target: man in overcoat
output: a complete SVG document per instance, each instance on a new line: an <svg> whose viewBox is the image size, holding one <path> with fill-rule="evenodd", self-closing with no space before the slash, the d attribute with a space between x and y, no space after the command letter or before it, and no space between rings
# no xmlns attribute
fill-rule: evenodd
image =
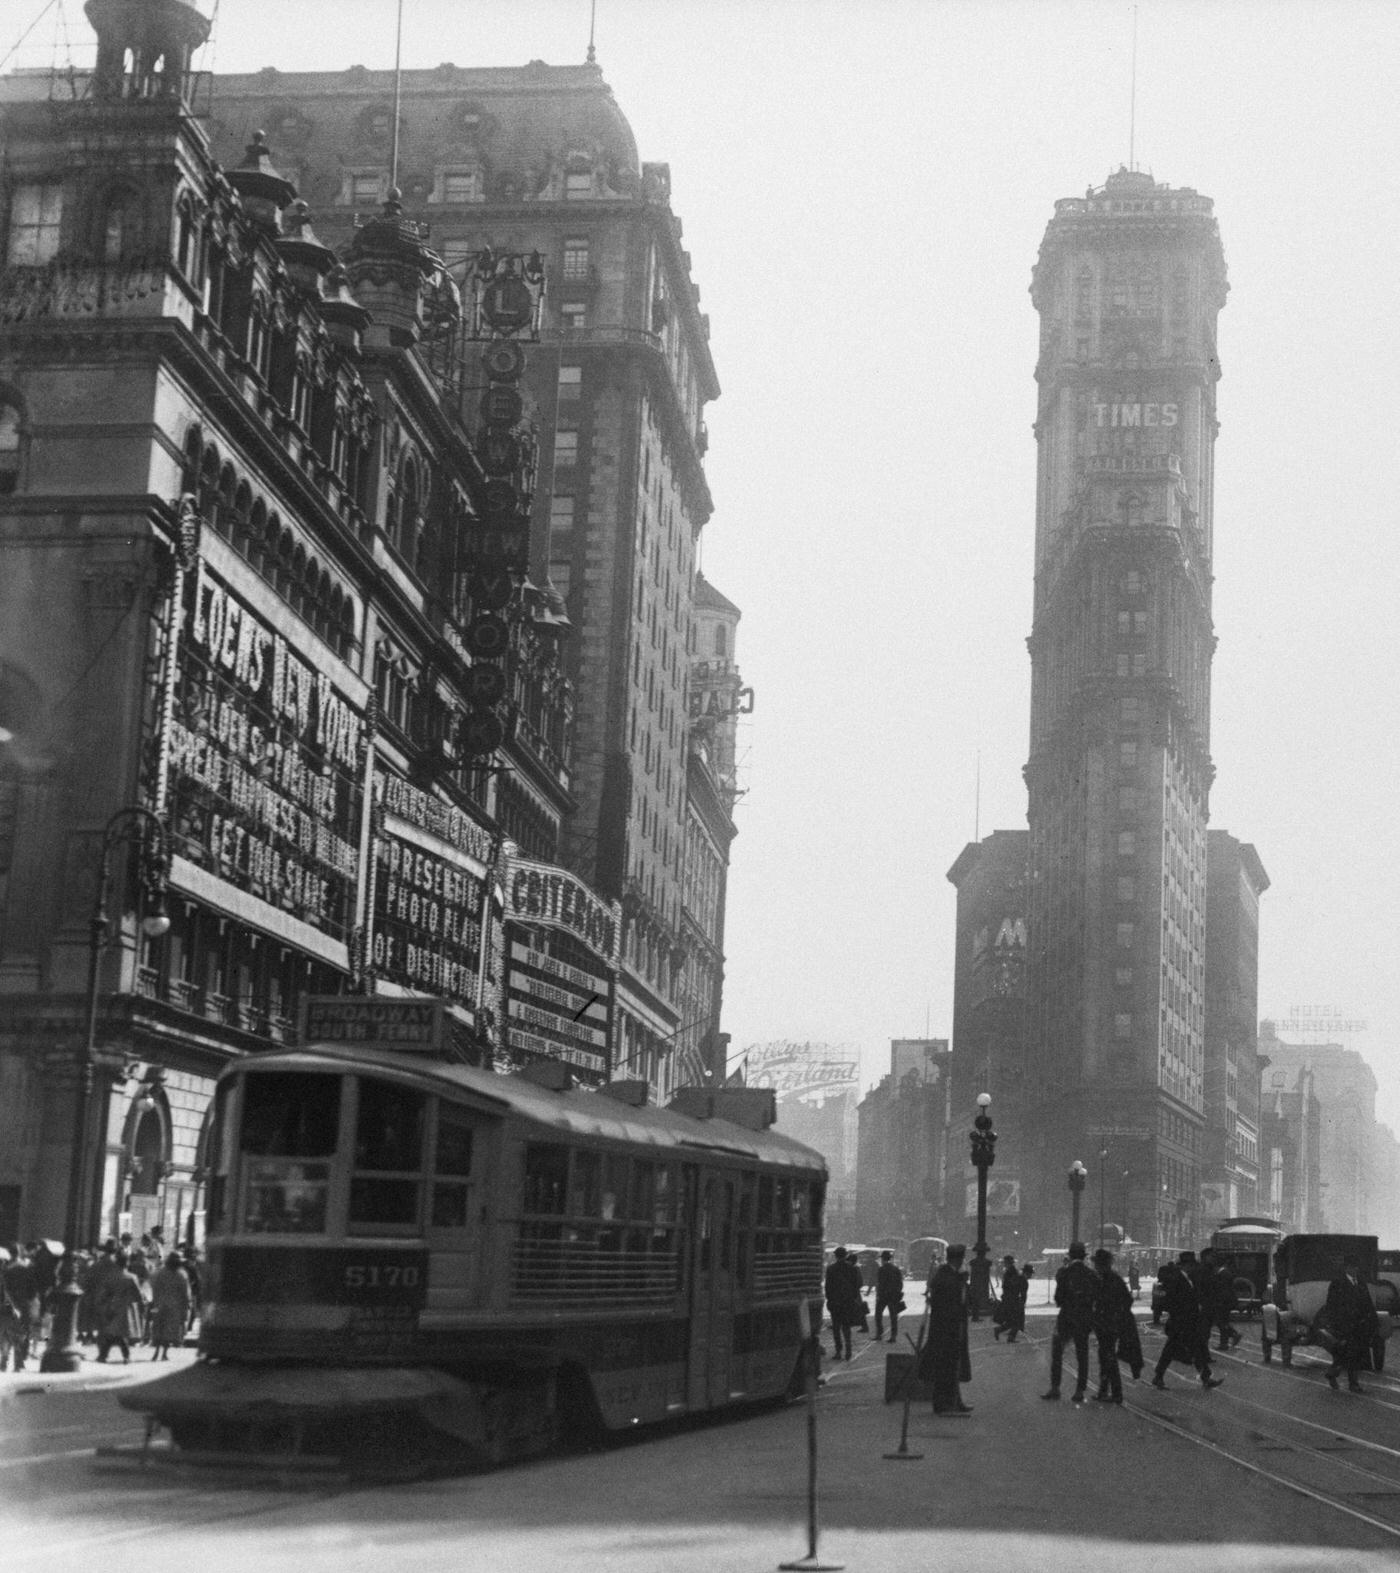
<svg viewBox="0 0 1400 1573"><path fill-rule="evenodd" d="M1003 1268L1001 1280L1001 1300L995 1320L994 1337L999 1340L1002 1332L1006 1332L1008 1343L1014 1343L1019 1332L1024 1332L1028 1280L1017 1268L1014 1257L1008 1254L1003 1260Z"/></svg>
<svg viewBox="0 0 1400 1573"><path fill-rule="evenodd" d="M1367 1287L1361 1277L1360 1263L1355 1257L1347 1256L1329 1286L1322 1316L1334 1339L1331 1366L1323 1373L1329 1383L1336 1390L1338 1375L1346 1371L1349 1391L1364 1392L1359 1380L1359 1371L1370 1363L1370 1350L1379 1329L1378 1316Z"/></svg>
<svg viewBox="0 0 1400 1573"><path fill-rule="evenodd" d="M1165 1263L1158 1276L1164 1290L1164 1306L1166 1318L1166 1336L1152 1379L1152 1385L1160 1389L1166 1388L1165 1373L1170 1363L1176 1361L1194 1366L1204 1387L1208 1389L1220 1385L1223 1379L1213 1377L1209 1355L1209 1336L1211 1324L1202 1309L1199 1285L1190 1272L1198 1267L1194 1252L1182 1252L1177 1263Z"/></svg>
<svg viewBox="0 0 1400 1573"><path fill-rule="evenodd" d="M880 1341L882 1337L884 1312L888 1311L890 1326L890 1343L896 1342L899 1313L904 1306L903 1293L903 1274L894 1262L892 1251L886 1250L881 1253L880 1263L876 1274L874 1320L874 1341Z"/></svg>
<svg viewBox="0 0 1400 1573"><path fill-rule="evenodd" d="M1069 1245L1067 1262L1056 1274L1054 1302L1059 1309L1051 1342L1051 1370L1050 1389L1041 1396L1048 1400L1058 1400L1061 1395L1064 1347L1069 1341L1074 1343L1077 1366L1077 1378L1071 1401L1083 1403L1089 1372L1089 1339L1094 1323L1094 1306L1098 1293L1097 1276L1086 1260L1086 1246L1076 1240Z"/></svg>
<svg viewBox="0 0 1400 1573"><path fill-rule="evenodd" d="M1099 1279L1093 1314L1093 1322L1099 1353L1099 1382L1096 1399L1101 1402L1123 1403L1122 1379L1119 1361L1120 1349L1131 1365L1134 1357L1131 1345L1136 1331L1131 1290L1123 1278L1113 1270L1114 1253L1100 1246L1093 1255L1094 1269ZM1136 1354L1136 1373L1142 1369L1140 1347Z"/></svg>
<svg viewBox="0 0 1400 1573"><path fill-rule="evenodd" d="M831 1323L835 1359L851 1359L851 1328L864 1319L861 1272L844 1247L839 1245L834 1252L834 1259L826 1271L824 1282L825 1299Z"/></svg>
<svg viewBox="0 0 1400 1573"><path fill-rule="evenodd" d="M971 1379L968 1339L969 1304L968 1281L962 1271L966 1250L963 1244L948 1245L945 1261L930 1275L927 1290L928 1314L928 1334L920 1354L919 1377L932 1386L932 1404L935 1415L968 1416L973 1410L963 1402L959 1383Z"/></svg>

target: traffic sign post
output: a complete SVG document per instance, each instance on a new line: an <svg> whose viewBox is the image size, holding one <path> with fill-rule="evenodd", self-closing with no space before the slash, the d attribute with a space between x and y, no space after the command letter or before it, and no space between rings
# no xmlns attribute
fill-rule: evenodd
<svg viewBox="0 0 1400 1573"><path fill-rule="evenodd" d="M808 1465L808 1550L805 1557L779 1564L780 1573L839 1573L845 1564L826 1563L818 1560L817 1487L817 1375L819 1355L818 1336L819 1328L812 1325L809 1302L804 1298L799 1304L800 1327L803 1336L806 1367Z"/></svg>

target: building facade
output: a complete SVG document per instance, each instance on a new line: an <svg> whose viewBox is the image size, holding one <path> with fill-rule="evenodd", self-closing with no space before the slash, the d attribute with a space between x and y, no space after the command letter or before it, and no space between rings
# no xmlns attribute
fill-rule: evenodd
<svg viewBox="0 0 1400 1573"><path fill-rule="evenodd" d="M1199 1229L1203 1236L1223 1218L1260 1214L1260 1069L1257 1043L1260 898L1270 883L1254 847L1219 829L1207 834L1207 903L1205 989L1205 1127L1203 1135Z"/></svg>
<svg viewBox="0 0 1400 1573"><path fill-rule="evenodd" d="M1317 1166L1317 1227L1325 1232L1388 1235L1395 1211L1390 1198L1379 1193L1375 1184L1375 1149L1381 1137L1375 1116L1376 1076L1359 1051L1333 1043L1292 1043L1279 1039L1274 1022L1261 1023L1259 1051L1269 1061L1263 1077L1262 1096L1267 1103L1272 1093L1294 1087L1305 1074L1319 1108Z"/></svg>
<svg viewBox="0 0 1400 1573"><path fill-rule="evenodd" d="M1321 1147L1322 1113L1308 1064L1272 1065L1266 1022L1261 1029L1262 1066L1261 1101L1261 1173L1259 1197L1262 1214L1278 1221L1285 1233L1324 1233L1321 1184Z"/></svg>
<svg viewBox="0 0 1400 1573"><path fill-rule="evenodd" d="M865 1242L893 1236L909 1240L925 1236L949 1237L949 1226L961 1231L962 1186L956 1186L956 1225L944 1226L951 1057L947 1039L903 1039L891 1041L891 1069L858 1105L855 1230Z"/></svg>
<svg viewBox="0 0 1400 1573"><path fill-rule="evenodd" d="M573 810L565 822L562 857L577 875L622 910L615 1053L622 1073L649 1081L663 1097L685 1072L712 1071L723 978L722 893L732 832L732 791L712 768L690 709L698 541L713 506L704 474L705 404L720 392L665 164L640 162L634 136L596 64L552 68L537 60L522 68L468 69L450 65L402 74L397 126L394 74L354 68L339 73L260 73L214 79L212 131L217 155L231 162L254 127L266 127L278 160L315 207L319 229L332 243L348 244L360 216L400 188L405 211L426 226L453 279L466 280L483 252L539 255L548 281L540 352L525 372L538 412L545 485L536 500L531 565L563 598L574 631L564 656L574 690Z"/></svg>
<svg viewBox="0 0 1400 1573"><path fill-rule="evenodd" d="M1224 258L1210 199L1124 168L1084 197L1058 201L1044 237L1030 290L1040 321L1037 485L1030 756L1027 765L1029 844L1027 1086L1039 1112L1040 1193L1059 1201L1071 1161L1127 1174L1127 1209L1146 1243L1166 1247L1195 1243L1205 1127L1205 958L1210 672L1214 638L1210 611L1217 378L1216 319L1227 294Z"/></svg>
<svg viewBox="0 0 1400 1573"><path fill-rule="evenodd" d="M209 1166L208 1115L216 1075L231 1058L296 1039L300 1014L316 996L435 1001L454 1053L500 1067L561 1057L595 1083L619 1073L622 904L558 862L564 823L576 805L568 763L574 694L560 649L565 627L529 530L536 438L525 401L498 399L484 427L474 414L481 388L509 387L538 351L468 308L417 224L388 196L333 251L258 137L220 167L190 103L190 61L209 24L191 4L92 0L97 69L55 97L47 77L10 78L0 96L0 257L0 1211L18 1234L84 1239L130 1226L197 1239Z"/></svg>

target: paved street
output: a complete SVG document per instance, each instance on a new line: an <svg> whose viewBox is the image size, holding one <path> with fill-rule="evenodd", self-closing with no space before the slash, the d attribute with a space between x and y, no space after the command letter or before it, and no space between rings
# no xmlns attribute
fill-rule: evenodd
<svg viewBox="0 0 1400 1573"><path fill-rule="evenodd" d="M1124 1569L1315 1569L1351 1573L1400 1567L1400 1382L1374 1376L1364 1397L1332 1393L1313 1362L1288 1371L1259 1364L1256 1329L1247 1328L1243 1351L1218 1362L1227 1383L1211 1395L1176 1373L1166 1394L1130 1384L1127 1406L1045 1404L1048 1320L1033 1314L1027 1342L994 1344L988 1324L974 1326L970 1420L934 1418L924 1404L912 1408L908 1447L920 1460L886 1461L900 1440L901 1405L883 1403L884 1347L860 1340L852 1363L830 1365L818 1400L820 1559L855 1569ZM316 1573L521 1567L545 1573L580 1568L619 1573L769 1570L806 1553L806 1410L801 1404L486 1474L393 1487L273 1489L103 1466L93 1447L140 1440L139 1421L116 1406L112 1386L149 1375L139 1360L129 1371L90 1368L79 1378L0 1377L0 1488L6 1497L6 1573L94 1564L112 1573L213 1573L246 1568Z"/></svg>

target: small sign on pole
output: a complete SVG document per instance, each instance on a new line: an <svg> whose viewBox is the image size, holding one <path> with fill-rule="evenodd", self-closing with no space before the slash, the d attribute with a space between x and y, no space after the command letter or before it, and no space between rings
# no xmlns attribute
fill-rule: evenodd
<svg viewBox="0 0 1400 1573"><path fill-rule="evenodd" d="M799 1327L802 1335L806 1368L808 1466L808 1550L805 1557L779 1564L779 1573L839 1573L845 1564L824 1563L818 1559L817 1492L817 1428L816 1407L819 1348L818 1341L819 1326L814 1328L808 1302L805 1297L799 1303Z"/></svg>

